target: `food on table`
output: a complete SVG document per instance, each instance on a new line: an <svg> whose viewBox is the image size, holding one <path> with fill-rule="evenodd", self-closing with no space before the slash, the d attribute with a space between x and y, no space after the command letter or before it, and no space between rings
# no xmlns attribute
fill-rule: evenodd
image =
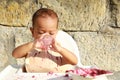
<svg viewBox="0 0 120 80"><path fill-rule="evenodd" d="M94 68L79 68L77 69L73 70L69 70L65 71L68 72L78 75L85 77L94 77L104 74L108 74L112 73L112 72L100 69Z"/></svg>

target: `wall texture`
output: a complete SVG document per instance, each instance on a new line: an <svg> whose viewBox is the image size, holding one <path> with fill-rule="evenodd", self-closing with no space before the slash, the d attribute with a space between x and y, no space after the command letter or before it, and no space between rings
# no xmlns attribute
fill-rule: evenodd
<svg viewBox="0 0 120 80"><path fill-rule="evenodd" d="M0 53L0 71L9 64L23 64L24 59L14 59L11 55L13 49L17 46L32 40L31 34L29 30L29 28L31 25L31 19L32 15L35 11L41 7L50 8L54 10L58 14L59 18L59 28L66 31L67 32L75 39L79 47L82 65L91 65L96 66L102 69L113 70L117 71L120 70L120 63L119 65L120 59L120 49L119 51L120 45L120 1L118 0L0 0L0 46L1 44Z"/></svg>

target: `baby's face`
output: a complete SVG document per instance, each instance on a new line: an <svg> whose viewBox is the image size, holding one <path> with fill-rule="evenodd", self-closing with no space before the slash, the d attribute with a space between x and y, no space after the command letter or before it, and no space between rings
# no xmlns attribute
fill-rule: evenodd
<svg viewBox="0 0 120 80"><path fill-rule="evenodd" d="M57 23L58 25L57 19L54 19L50 17L46 18L42 18L38 17L36 20L35 24L34 25L32 29L31 27L32 34L34 38L35 39L39 38L43 35L45 34L50 35L51 35L54 39L57 33Z"/></svg>

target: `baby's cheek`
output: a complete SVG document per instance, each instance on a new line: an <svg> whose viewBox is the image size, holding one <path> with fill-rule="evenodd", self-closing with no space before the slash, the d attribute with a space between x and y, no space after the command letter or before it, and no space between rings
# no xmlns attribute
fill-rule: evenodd
<svg viewBox="0 0 120 80"><path fill-rule="evenodd" d="M32 35L34 39L37 39L38 36L34 34Z"/></svg>
<svg viewBox="0 0 120 80"><path fill-rule="evenodd" d="M35 39L39 39L41 36L42 35L39 34L35 35Z"/></svg>

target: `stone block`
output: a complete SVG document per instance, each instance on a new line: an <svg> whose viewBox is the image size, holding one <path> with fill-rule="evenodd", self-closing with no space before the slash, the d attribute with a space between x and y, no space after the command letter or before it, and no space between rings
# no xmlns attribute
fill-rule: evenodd
<svg viewBox="0 0 120 80"><path fill-rule="evenodd" d="M15 64L16 62L14 58L13 58L11 54L12 54L12 50L14 49L14 29L13 28L0 26L1 30L0 28L0 46L1 44L0 53L0 71L4 68L9 64Z"/></svg>
<svg viewBox="0 0 120 80"><path fill-rule="evenodd" d="M79 47L81 58L81 60L84 65L88 65L97 66L98 68L110 70L119 71L120 69L120 63L119 65L120 59L120 49L119 51L120 43L120 35L117 36L113 35L107 35L99 34L96 32L77 32L73 34L72 34L75 40L76 40Z"/></svg>
<svg viewBox="0 0 120 80"><path fill-rule="evenodd" d="M1 9L0 16L1 14L0 24L9 26L13 27L14 26L18 27L18 26L22 27L24 26L26 27L31 20L32 15L35 11L41 7L41 6L47 8L45 7L52 9L58 14L59 18L59 25L60 29L69 30L80 30L85 31L89 30L94 31L100 30L98 29L107 23L108 21L109 23L109 13L107 8L108 2L105 0L100 0L102 1L97 0L87 1L88 0L80 1L79 0L73 1L68 0L66 1L62 0L58 1L54 0L39 0L39 2L37 2L33 0L28 1L24 0L13 0L11 1L5 0L0 2L0 11Z"/></svg>

